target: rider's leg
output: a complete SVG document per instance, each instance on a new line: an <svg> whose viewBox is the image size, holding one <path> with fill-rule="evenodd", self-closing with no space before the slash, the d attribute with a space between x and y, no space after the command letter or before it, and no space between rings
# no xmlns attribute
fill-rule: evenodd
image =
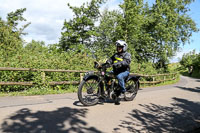
<svg viewBox="0 0 200 133"><path fill-rule="evenodd" d="M129 71L124 71L126 72L123 72L117 75L118 82L121 89L120 88L120 92L124 93L126 90L125 85L125 81L124 81L127 76L129 75Z"/></svg>

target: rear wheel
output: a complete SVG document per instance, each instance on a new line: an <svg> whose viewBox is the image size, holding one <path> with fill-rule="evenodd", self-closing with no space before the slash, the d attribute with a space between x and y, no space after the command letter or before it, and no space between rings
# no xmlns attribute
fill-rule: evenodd
<svg viewBox="0 0 200 133"><path fill-rule="evenodd" d="M124 98L126 101L132 101L135 97L137 94L139 87L138 83L140 82L138 82L133 79L129 79L126 83L126 90Z"/></svg>
<svg viewBox="0 0 200 133"><path fill-rule="evenodd" d="M100 92L99 93L100 87L100 83L99 85L98 79L93 77L94 78L90 78L87 80L83 80L80 84L78 90L78 96L79 100L83 105L87 106L91 106L97 104L99 102L99 98Z"/></svg>

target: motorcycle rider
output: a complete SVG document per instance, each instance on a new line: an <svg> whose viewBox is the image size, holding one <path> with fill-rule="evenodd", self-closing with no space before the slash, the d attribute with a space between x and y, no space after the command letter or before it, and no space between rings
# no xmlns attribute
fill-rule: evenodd
<svg viewBox="0 0 200 133"><path fill-rule="evenodd" d="M127 52L127 50L128 46L126 42L121 40L117 40L119 41L116 41L116 48L117 52L112 56L108 59L104 65L107 69L107 67L113 66L113 71L116 76L117 77L119 86L120 86L120 90L114 93L116 94L113 95L113 99L115 99L115 104L120 105L119 98L118 98L121 93L125 93L126 91L125 84L125 80L128 76L130 72L131 55L131 54Z"/></svg>

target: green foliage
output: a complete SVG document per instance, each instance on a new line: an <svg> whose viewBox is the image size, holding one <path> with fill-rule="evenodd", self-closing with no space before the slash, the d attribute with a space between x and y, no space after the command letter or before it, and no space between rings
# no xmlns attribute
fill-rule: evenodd
<svg viewBox="0 0 200 133"><path fill-rule="evenodd" d="M188 75L191 70L190 70L192 66L193 70L193 71L192 75L189 76L191 76L199 78L200 76L200 53L198 54L196 54L195 50L192 51L188 53L185 53L182 57L180 63L182 65L180 69L181 69L183 75Z"/></svg>
<svg viewBox="0 0 200 133"><path fill-rule="evenodd" d="M28 44L12 56L8 58L1 57L0 60L0 67L5 67L24 68L45 69L54 69L75 70L92 70L93 68L93 64L94 60L90 55L89 53L81 51L77 51L57 52L55 51L59 51L57 47L56 49L57 44L54 45L56 46L51 45L50 47L45 46L44 42L32 41L32 42ZM72 73L46 72L45 77L45 81L44 83L41 74L41 72L34 72L26 71L22 72L16 71L1 71L0 73L0 77L1 81L11 81L15 82L32 81L35 83L35 87L38 88L44 88L44 86L48 87L49 86L46 82L55 81L78 81L80 80L79 73ZM9 91L23 90L28 87L14 86L0 86L0 90L5 91Z"/></svg>
<svg viewBox="0 0 200 133"><path fill-rule="evenodd" d="M198 31L195 22L186 14L189 10L188 5L194 1L192 0L156 0L156 3L150 8L147 3L143 4L143 0L125 0L120 6L122 10L122 16L120 20L119 18L118 32L124 40L126 40L133 50L134 49L136 51L136 55L135 55L139 62L145 61L149 61L158 62L158 66L164 66L168 62L168 58L173 56L176 51L178 50L181 43L186 44L184 43L189 42L189 38L191 37L192 33Z"/></svg>
<svg viewBox="0 0 200 133"><path fill-rule="evenodd" d="M14 12L9 13L7 16L7 23L12 26L14 30L17 30L18 21L26 21L26 19L22 16L23 14L26 10L26 8L22 8L24 9L18 9Z"/></svg>
<svg viewBox="0 0 200 133"><path fill-rule="evenodd" d="M60 40L60 45L63 50L67 50L68 49L72 46L76 46L76 47L80 44L88 46L92 47L91 46L92 37L96 36L95 27L95 23L98 19L100 15L99 8L100 8L100 4L104 2L101 0L92 0L89 4L88 2L85 8L85 3L80 7L73 7L68 4L68 7L70 7L74 13L74 17L72 20L68 21L65 20L63 28L62 36Z"/></svg>
<svg viewBox="0 0 200 133"><path fill-rule="evenodd" d="M181 43L184 44L190 40L188 39L192 36L192 32L194 32L198 31L198 30L195 23L187 14L189 10L188 5L194 1L192 0L175 0L177 1L171 0L167 0L169 1L163 0L156 0L156 4L151 8L153 9L148 11L152 20L150 27L149 27L153 37L155 41L152 43L156 44L156 51L158 51L158 54L156 58L159 59L166 60L168 56L169 57L172 57L177 50L178 50Z"/></svg>
<svg viewBox="0 0 200 133"><path fill-rule="evenodd" d="M104 11L100 20L100 25L96 28L96 32L98 33L97 39L94 44L95 44L96 53L101 53L105 56L109 56L114 53L114 50L116 50L115 46L115 42L119 39L117 38L116 37L117 32L116 30L118 23L118 18L119 18L121 14L117 11L108 11L108 9L104 10Z"/></svg>
<svg viewBox="0 0 200 133"><path fill-rule="evenodd" d="M0 63L0 67L8 67L23 68L46 69L52 69L75 70L96 70L93 68L93 64L96 59L91 56L94 54L86 52L82 47L82 51L78 50L69 50L66 52L62 52L57 48L57 44L49 46L45 46L44 42L33 41L28 44L15 54L15 55L8 58L6 60L1 57ZM24 92L28 95L33 94L41 94L50 93L56 93L56 91L60 92L60 93L64 92L75 91L75 86L71 86L69 91L69 86L63 85L49 86L48 82L55 81L79 81L80 77L79 73L48 72L45 72L45 81L43 78L43 72L37 71L39 72L23 71L0 71L0 81L24 82L25 81L30 82L30 81L34 82L34 87L20 86L0 86L0 90L4 92L9 92L22 91L27 90ZM158 73L153 64L149 62L143 63L137 63L132 60L131 67L131 72L135 73L146 74L150 74L149 75ZM145 80L150 80L149 78ZM106 62L104 61L100 59L101 61Z"/></svg>
<svg viewBox="0 0 200 133"><path fill-rule="evenodd" d="M0 47L2 55L3 56L7 56L5 57L11 56L17 51L22 48L22 40L21 35L26 34L22 31L31 23L29 23L25 25L21 27L23 28L17 28L19 21L26 21L22 16L23 12L27 9L23 8L25 9L18 9L14 12L9 13L7 16L7 21L3 21L0 17Z"/></svg>
<svg viewBox="0 0 200 133"><path fill-rule="evenodd" d="M13 32L12 27L6 24L6 22L2 20L0 20L0 49L3 51L1 51L3 56L7 56L12 55L15 51L21 47L22 47L22 41L19 37L19 33L17 32Z"/></svg>
<svg viewBox="0 0 200 133"><path fill-rule="evenodd" d="M129 46L129 51L134 59L141 63L144 62L154 62L158 69L163 68L167 72L167 65L169 62L169 58L173 57L174 55L180 47L180 44L185 44L186 42L190 42L189 39L192 35L193 32L197 32L198 30L194 21L187 14L190 9L187 7L195 0L156 0L152 7L149 7L148 3L144 3L144 0L124 0L122 4L119 5L122 10L116 11L108 11L106 8L100 16L99 11L99 6L102 2L93 0L85 7L85 3L80 7L72 7L68 5L73 11L75 15L73 19L67 22L65 21L63 28L62 36L60 41L60 45L63 49L68 48L72 45L76 46L81 44L86 46L97 55L103 56L103 58L108 56L113 53L113 43L117 40L121 39L126 41ZM100 24L97 26L94 25L94 22L100 17ZM90 16L89 10L93 12ZM95 53L100 52L99 55Z"/></svg>
<svg viewBox="0 0 200 133"><path fill-rule="evenodd" d="M188 67L194 64L197 57L196 52L195 54L195 50L194 50L191 52L183 54L182 58L180 62L181 65L183 65L183 67Z"/></svg>
<svg viewBox="0 0 200 133"><path fill-rule="evenodd" d="M116 52L115 41L121 39L126 41L129 46L128 52L132 54L131 71L133 73L137 73L149 75L174 71L177 69L170 69L168 63L168 59L173 56L175 52L179 49L180 44L188 42L193 32L199 31L198 30L195 23L187 14L189 10L188 6L194 0L156 0L156 3L151 7L142 0L125 0L120 6L121 10L108 11L106 8L101 15L99 10L100 6L105 1L97 0L93 0L89 3L84 4L80 7L73 7L68 4L74 13L74 18L64 22L62 35L59 44L54 44L46 46L44 42L34 41L25 45L23 45L22 35L24 35L23 31L29 24L29 23L21 27L23 28L17 28L20 21L25 21L26 19L22 16L25 9L19 9L8 14L7 21L3 21L0 17L0 55L0 67L34 68L37 69L54 69L77 70L94 70L93 63L96 60L103 62L115 52ZM0 71L0 81L11 81L15 82L22 81L32 81L35 83L35 87L7 86L0 86L0 91L11 92L25 90L30 90L31 94L40 94L61 92L74 91L75 86L59 85L49 87L48 82L53 81L79 81L79 73L70 73L48 72L45 73L45 81L43 77L44 72L22 72ZM193 65L197 72L200 68L200 54L190 54L183 57L181 63L185 67ZM151 81L152 77L143 80ZM98 25L95 24L100 20Z"/></svg>

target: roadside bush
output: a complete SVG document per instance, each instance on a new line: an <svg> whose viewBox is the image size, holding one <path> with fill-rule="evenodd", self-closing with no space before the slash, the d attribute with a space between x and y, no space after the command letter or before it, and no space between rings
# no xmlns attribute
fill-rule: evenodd
<svg viewBox="0 0 200 133"><path fill-rule="evenodd" d="M0 67L28 68L37 69L52 69L75 70L96 70L93 68L93 64L96 59L94 58L93 54L82 48L78 50L68 50L67 52L61 51L56 47L56 44L49 47L45 46L44 42L33 41L19 50L13 55L8 58L0 57ZM58 85L50 87L46 82L55 81L79 81L80 79L79 73L48 72L45 72L45 81L44 83L40 72L24 71L0 71L0 81L11 82L16 82L33 81L35 85L34 88L42 88L45 92L44 87L49 88L54 90L67 89L66 85ZM147 75L151 75L159 73L154 67L153 63L148 62L144 63L136 63L134 59L131 63L131 73L137 73ZM33 87L21 86L0 86L0 91L10 92L13 91L19 91L29 89ZM142 80L152 81L152 78L146 78ZM104 59L100 59L105 62L107 58L104 57ZM96 55L101 55L101 53L96 53Z"/></svg>

